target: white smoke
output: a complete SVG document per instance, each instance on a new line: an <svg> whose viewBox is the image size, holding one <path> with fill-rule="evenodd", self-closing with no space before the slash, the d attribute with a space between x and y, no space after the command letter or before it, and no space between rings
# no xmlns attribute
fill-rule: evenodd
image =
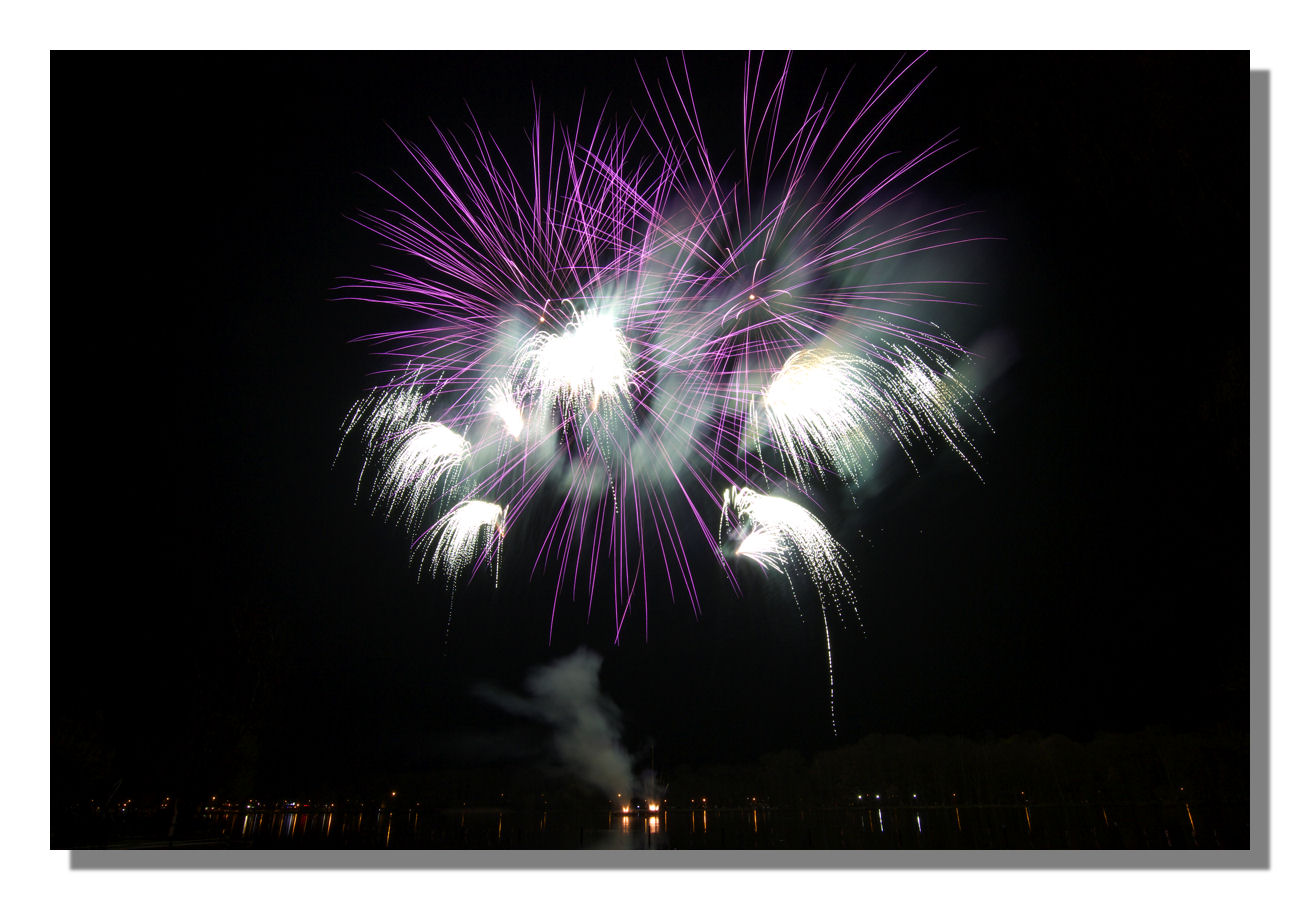
<svg viewBox="0 0 1300 900"><path fill-rule="evenodd" d="M521 696L494 688L482 688L479 692L485 699L507 712L546 723L552 727L552 745L557 763L578 778L610 798L630 795L633 786L632 759L621 744L621 714L613 701L601 692L599 679L602 658L588 648L580 648L568 656L532 670L525 678L526 696Z"/></svg>

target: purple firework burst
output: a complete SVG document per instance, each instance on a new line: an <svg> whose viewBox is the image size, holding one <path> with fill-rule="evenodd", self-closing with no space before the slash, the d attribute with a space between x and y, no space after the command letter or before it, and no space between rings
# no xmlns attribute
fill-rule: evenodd
<svg viewBox="0 0 1300 900"><path fill-rule="evenodd" d="M354 284L355 296L422 317L421 327L367 336L388 360L385 382L356 403L344 431L362 442L376 506L414 527L416 556L433 571L468 578L514 539L533 547L530 576L553 579L552 630L561 597L612 598L616 643L636 611L647 629L657 585L701 610L692 560L704 546L738 590L734 560L747 559L795 584L810 581L823 613L856 614L847 558L810 507L816 490L854 495L884 447L946 447L973 460L968 424L982 415L958 368L968 353L927 317L955 283L905 277L932 251L974 239L959 231L966 212L954 207L917 209L916 188L961 157L951 133L904 154L886 146L889 127L927 78L916 57L903 58L856 107L845 82L818 85L805 106L787 98L792 62L752 55L743 68L737 150L719 156L707 140L685 62L643 79L647 100L630 124L614 124L604 112L571 128L531 121L527 167L514 167L497 141L472 122L464 139L438 129L438 160L403 139L421 177L383 187L391 208L361 220L406 260Z"/></svg>

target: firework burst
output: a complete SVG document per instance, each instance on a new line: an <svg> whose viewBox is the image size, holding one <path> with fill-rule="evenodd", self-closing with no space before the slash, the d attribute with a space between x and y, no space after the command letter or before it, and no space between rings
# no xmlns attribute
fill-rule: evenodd
<svg viewBox="0 0 1300 900"><path fill-rule="evenodd" d="M415 543L422 567L427 567L433 577L443 574L453 580L468 568L487 562L492 564L495 579L499 579L499 553L505 534L505 510L496 504L480 500L467 500L459 503L435 522Z"/></svg>
<svg viewBox="0 0 1300 900"><path fill-rule="evenodd" d="M763 393L762 404L773 440L787 467L800 482L806 483L824 457L841 477L857 481L862 479L864 468L874 456L872 439L883 403L878 389L868 376L868 369L861 360L843 353L801 350L790 356Z"/></svg>
<svg viewBox="0 0 1300 900"><path fill-rule="evenodd" d="M519 371L517 379L525 395L533 399L532 407L545 411L559 405L563 418L582 413L584 408L596 414L602 399L619 407L626 407L633 376L631 355L627 342L610 315L589 310L575 315L562 333L536 332L527 339L516 366Z"/></svg>
<svg viewBox="0 0 1300 900"><path fill-rule="evenodd" d="M357 283L358 298L421 314L424 327L369 336L400 367L352 410L344 430L361 438L379 507L409 526L432 520L415 543L422 567L453 582L498 559L504 536L528 510L533 577L552 572L551 630L562 597L611 598L615 643L637 608L648 636L652 598L684 599L700 614L692 547L708 547L734 586L737 557L814 588L830 651L830 617L858 621L848 555L817 516L780 494L819 488L855 497L885 447L953 449L969 462L975 455L967 427L980 410L953 365L966 351L914 312L955 283L901 278L902 263L963 241L960 210L905 211L910 193L959 157L950 134L908 154L884 147L888 127L927 78L914 58L902 60L845 118L846 85L816 91L807 106L788 114L789 58L773 66L760 54L744 67L738 150L717 155L706 141L686 67L669 66L658 80L643 76L649 106L628 128L599 117L568 129L532 121L526 169L515 169L497 143L473 124L463 142L438 129L443 163L404 141L426 182L385 191L393 206L361 221L411 261L410 272L388 269ZM735 527L732 553L708 523L717 512Z"/></svg>
<svg viewBox="0 0 1300 900"><path fill-rule="evenodd" d="M797 601L796 577L805 578L813 587L825 635L832 730L837 730L834 708L834 670L828 609L836 612L842 620L850 613L854 621L860 621L852 584L851 566L843 549L816 517L801 505L786 498L761 494L748 487L740 488L732 486L724 492L722 514L719 527L720 542L729 520L736 524L735 536L739 539L734 555L752 560L765 570L777 572L784 577Z"/></svg>
<svg viewBox="0 0 1300 900"><path fill-rule="evenodd" d="M425 422L396 433L391 442L392 450L386 454L386 467L376 487L380 497L387 502L389 516L399 509L403 520L408 526L414 524L420 514L434 504L440 494L440 485L447 479L469 458L470 443L439 422Z"/></svg>

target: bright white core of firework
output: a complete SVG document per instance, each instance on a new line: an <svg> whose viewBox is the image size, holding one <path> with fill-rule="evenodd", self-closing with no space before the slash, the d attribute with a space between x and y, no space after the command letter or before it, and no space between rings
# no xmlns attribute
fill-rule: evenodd
<svg viewBox="0 0 1300 900"><path fill-rule="evenodd" d="M779 531L760 528L748 534L736 548L736 554L752 559L764 569L773 568L783 572L787 561L787 549L781 539Z"/></svg>
<svg viewBox="0 0 1300 900"><path fill-rule="evenodd" d="M800 481L806 483L821 453L840 474L853 479L860 477L865 456L873 452L868 435L868 410L877 403L876 392L858 360L846 354L803 349L791 355L763 394L763 400L768 422L777 448Z"/></svg>
<svg viewBox="0 0 1300 900"><path fill-rule="evenodd" d="M627 399L632 377L630 348L611 315L597 311L585 311L577 315L572 323L561 333L538 332L524 345L521 358L528 388L537 394L544 408L559 398L567 408L580 403L595 411L603 398Z"/></svg>

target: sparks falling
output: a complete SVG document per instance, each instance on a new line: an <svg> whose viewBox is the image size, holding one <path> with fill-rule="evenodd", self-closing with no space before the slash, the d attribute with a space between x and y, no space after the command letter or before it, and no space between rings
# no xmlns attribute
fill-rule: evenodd
<svg viewBox="0 0 1300 900"><path fill-rule="evenodd" d="M386 455L386 467L379 481L378 492L387 505L390 517L397 509L402 520L410 526L438 498L442 481L453 474L457 468L469 458L470 443L439 422L423 422L397 433L390 450Z"/></svg>
<svg viewBox="0 0 1300 900"><path fill-rule="evenodd" d="M416 546L421 558L421 566L429 569L432 576L437 577L440 573L453 580L468 568L486 562L491 564L495 580L499 580L499 553L505 534L505 510L493 503L479 500L468 500L458 504L440 518L417 542Z"/></svg>
<svg viewBox="0 0 1300 900"><path fill-rule="evenodd" d="M872 423L883 404L878 389L867 376L866 366L857 358L841 353L801 350L790 356L763 394L763 404L773 440L787 467L801 483L806 484L825 458L839 476L857 482L874 456Z"/></svg>
<svg viewBox="0 0 1300 900"><path fill-rule="evenodd" d="M500 419L503 428L514 440L519 438L524 426L522 414L512 395L512 389L508 380L501 379L489 389L489 403L492 413Z"/></svg>
<svg viewBox="0 0 1300 900"><path fill-rule="evenodd" d="M838 729L834 709L834 669L828 609L834 610L843 620L847 611L858 622L859 614L851 582L849 561L841 546L814 515L797 503L781 497L762 495L749 488L730 487L724 494L720 534L724 532L728 520L735 520L741 539L734 552L736 556L749 558L766 570L781 574L797 599L796 577L806 578L813 587L825 635L831 724L833 732Z"/></svg>

